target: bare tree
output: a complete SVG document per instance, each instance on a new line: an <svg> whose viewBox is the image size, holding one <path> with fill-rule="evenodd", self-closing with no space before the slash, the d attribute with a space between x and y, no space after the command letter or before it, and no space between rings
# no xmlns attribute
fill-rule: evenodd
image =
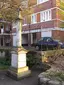
<svg viewBox="0 0 64 85"><path fill-rule="evenodd" d="M18 14L18 9L20 8L23 16L24 14L28 13L28 4L27 0L0 0L0 18L4 20L11 21L15 20L17 18Z"/></svg>

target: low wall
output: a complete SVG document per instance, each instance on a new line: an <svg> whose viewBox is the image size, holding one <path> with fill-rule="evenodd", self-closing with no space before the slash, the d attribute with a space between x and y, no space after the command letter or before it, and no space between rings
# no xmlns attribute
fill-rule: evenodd
<svg viewBox="0 0 64 85"><path fill-rule="evenodd" d="M64 55L64 49L56 49L58 50L54 50L42 51L38 51L37 54L41 56L38 57L40 57L42 62L48 62L48 57L52 56L61 55L61 54Z"/></svg>

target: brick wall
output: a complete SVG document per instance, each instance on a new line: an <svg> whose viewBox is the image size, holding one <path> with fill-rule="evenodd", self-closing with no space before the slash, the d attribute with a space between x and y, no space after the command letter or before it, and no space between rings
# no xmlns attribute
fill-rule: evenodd
<svg viewBox="0 0 64 85"><path fill-rule="evenodd" d="M38 13L37 16L37 22L40 22L40 13Z"/></svg>
<svg viewBox="0 0 64 85"><path fill-rule="evenodd" d="M22 28L23 31L34 30L41 29L41 27L44 28L54 28L54 21L55 23L55 27L56 25L56 24L55 20L52 21L42 22L41 23L33 24L30 25L30 29L28 25L27 26L23 26L23 30Z"/></svg>
<svg viewBox="0 0 64 85"><path fill-rule="evenodd" d="M37 32L36 34L36 38L38 41L41 37L41 32Z"/></svg>
<svg viewBox="0 0 64 85"><path fill-rule="evenodd" d="M52 31L52 36L53 38L64 42L64 31L54 30L56 31Z"/></svg>

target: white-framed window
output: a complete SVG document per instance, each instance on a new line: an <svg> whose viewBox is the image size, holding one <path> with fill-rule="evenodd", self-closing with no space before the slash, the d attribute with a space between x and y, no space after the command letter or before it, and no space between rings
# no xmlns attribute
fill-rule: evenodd
<svg viewBox="0 0 64 85"><path fill-rule="evenodd" d="M37 4L40 4L48 1L50 0L37 0Z"/></svg>
<svg viewBox="0 0 64 85"><path fill-rule="evenodd" d="M37 14L32 14L31 17L31 23L33 24L37 22Z"/></svg>
<svg viewBox="0 0 64 85"><path fill-rule="evenodd" d="M51 10L49 9L50 10L41 11L40 14L40 21L43 22L51 20L52 16L51 14Z"/></svg>

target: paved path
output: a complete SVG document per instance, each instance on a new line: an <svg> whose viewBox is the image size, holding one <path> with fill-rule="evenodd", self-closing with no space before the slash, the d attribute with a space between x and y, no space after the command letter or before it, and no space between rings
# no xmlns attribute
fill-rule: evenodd
<svg viewBox="0 0 64 85"><path fill-rule="evenodd" d="M5 75L7 73L5 72L0 72L0 85L38 85L38 74L42 72L38 72L34 71L32 72L32 76L27 78L25 78L19 81L16 81L10 78Z"/></svg>

